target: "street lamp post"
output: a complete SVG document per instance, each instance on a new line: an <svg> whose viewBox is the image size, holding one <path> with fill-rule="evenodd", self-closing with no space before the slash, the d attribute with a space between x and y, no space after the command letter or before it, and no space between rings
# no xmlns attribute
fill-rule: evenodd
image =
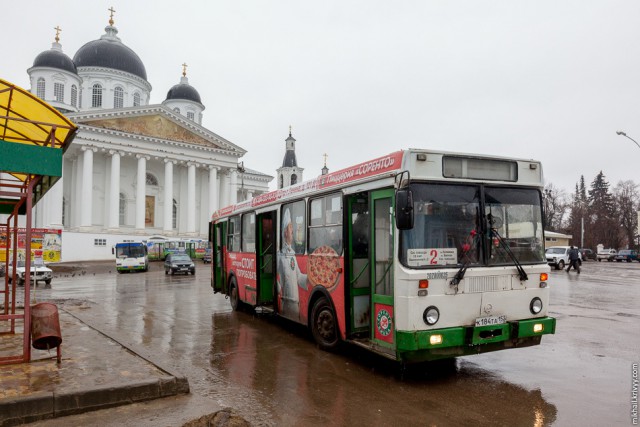
<svg viewBox="0 0 640 427"><path fill-rule="evenodd" d="M640 144L632 138L628 136L625 132L621 131L617 131L616 134L619 135L623 136L631 140L632 141L640 148Z"/></svg>

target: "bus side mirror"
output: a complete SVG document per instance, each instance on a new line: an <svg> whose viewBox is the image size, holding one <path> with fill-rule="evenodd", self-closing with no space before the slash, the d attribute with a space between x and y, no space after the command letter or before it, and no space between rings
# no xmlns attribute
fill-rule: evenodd
<svg viewBox="0 0 640 427"><path fill-rule="evenodd" d="M400 230L405 230L412 229L414 224L414 211L412 191L408 189L401 189L396 192L395 216L396 222L396 227Z"/></svg>

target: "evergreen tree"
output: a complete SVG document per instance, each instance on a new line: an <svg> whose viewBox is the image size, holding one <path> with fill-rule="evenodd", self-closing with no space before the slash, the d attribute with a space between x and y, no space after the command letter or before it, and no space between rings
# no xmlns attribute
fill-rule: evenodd
<svg viewBox="0 0 640 427"><path fill-rule="evenodd" d="M616 217L615 203L612 195L609 190L609 184L601 170L592 183L588 193L589 213L590 219L589 223L590 229L591 245L594 246L600 243L609 248L619 248L621 243L619 228L619 222Z"/></svg>

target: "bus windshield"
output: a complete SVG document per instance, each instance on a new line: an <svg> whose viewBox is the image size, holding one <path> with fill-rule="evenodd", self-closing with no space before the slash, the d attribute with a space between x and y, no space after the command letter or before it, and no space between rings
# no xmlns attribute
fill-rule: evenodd
<svg viewBox="0 0 640 427"><path fill-rule="evenodd" d="M535 189L484 187L483 192L480 185L460 185L413 183L411 187L414 203L414 228L400 232L401 243L400 260L406 267L421 268L469 265L508 265L514 262L509 252L521 263L545 262L542 229L542 216L539 191Z"/></svg>
<svg viewBox="0 0 640 427"><path fill-rule="evenodd" d="M145 248L143 244L138 243L136 244L120 244L116 245L116 258L140 258L145 256Z"/></svg>

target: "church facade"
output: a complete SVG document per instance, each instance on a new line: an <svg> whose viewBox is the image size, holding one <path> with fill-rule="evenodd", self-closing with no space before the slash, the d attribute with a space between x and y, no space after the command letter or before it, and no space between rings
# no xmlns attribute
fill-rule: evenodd
<svg viewBox="0 0 640 427"><path fill-rule="evenodd" d="M51 49L37 56L32 67L27 70L30 78L30 91L68 116L79 128L74 141L63 156L63 176L34 208L34 227L62 229L62 261L112 259L111 246L125 240L138 241L158 235L170 238L207 238L209 217L217 208L245 200L268 191L271 176L245 167L240 160L247 151L201 125L204 106L196 89L189 84L184 64L181 81L172 87L161 104L149 105L151 85L147 80L146 69L137 54L123 44L114 25L113 13L103 36L82 46L72 59L64 53L57 34Z"/></svg>

